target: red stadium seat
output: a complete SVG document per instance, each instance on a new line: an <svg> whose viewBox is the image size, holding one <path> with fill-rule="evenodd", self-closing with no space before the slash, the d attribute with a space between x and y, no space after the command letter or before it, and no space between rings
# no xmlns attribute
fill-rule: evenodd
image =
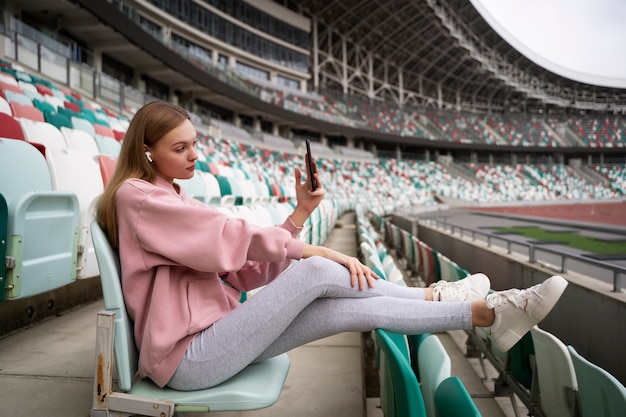
<svg viewBox="0 0 626 417"><path fill-rule="evenodd" d="M40 110L33 106L25 105L17 102L13 101L9 103L12 110L13 116L41 122L45 121L44 115Z"/></svg>
<svg viewBox="0 0 626 417"><path fill-rule="evenodd" d="M13 117L5 113L0 113L0 137L2 137L14 139L25 140L25 137L21 126L17 120Z"/></svg>
<svg viewBox="0 0 626 417"><path fill-rule="evenodd" d="M108 155L102 154L98 156L98 160L102 177L104 188L108 183L112 177L117 163L117 158L112 157Z"/></svg>

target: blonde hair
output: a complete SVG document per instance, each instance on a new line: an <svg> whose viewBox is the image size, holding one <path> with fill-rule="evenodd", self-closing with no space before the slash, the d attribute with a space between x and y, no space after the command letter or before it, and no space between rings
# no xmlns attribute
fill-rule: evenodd
<svg viewBox="0 0 626 417"><path fill-rule="evenodd" d="M162 101L155 101L147 104L138 110L132 119L124 138L114 173L97 203L95 216L98 223L103 230L112 246L117 249L119 243L118 239L115 203L115 194L124 181L130 178L139 178L152 183L157 176L157 169L147 160L144 145L151 146L155 144L165 135L189 118L188 113L183 109L170 103Z"/></svg>

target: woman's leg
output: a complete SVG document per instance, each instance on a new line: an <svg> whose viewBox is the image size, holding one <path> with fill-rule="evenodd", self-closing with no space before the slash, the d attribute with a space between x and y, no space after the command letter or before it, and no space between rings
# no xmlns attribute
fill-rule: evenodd
<svg viewBox="0 0 626 417"><path fill-rule="evenodd" d="M178 369L168 385L174 389L188 390L204 388L215 385L231 377L250 363L260 358L270 357L312 340L345 331L365 331L380 327L403 333L421 333L430 331L471 327L471 316L470 303L446 303L424 302L424 290L401 286L380 280L375 283L374 288L361 291L350 286L349 272L345 267L323 258L314 257L295 264L273 282L229 314L201 333L194 339Z"/></svg>

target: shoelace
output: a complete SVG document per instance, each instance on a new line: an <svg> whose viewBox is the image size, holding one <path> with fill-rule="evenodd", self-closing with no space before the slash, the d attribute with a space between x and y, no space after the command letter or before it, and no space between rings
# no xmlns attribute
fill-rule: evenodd
<svg viewBox="0 0 626 417"><path fill-rule="evenodd" d="M523 290L512 289L495 293L487 299L487 303L490 308L494 308L497 306L501 306L509 302L513 304L517 307L525 310L529 299L533 294L540 298L542 298L540 294L537 291L535 287L531 287Z"/></svg>
<svg viewBox="0 0 626 417"><path fill-rule="evenodd" d="M455 285L449 285L452 283L442 280L441 280L432 286L433 290L433 296L434 300L440 300L444 292L448 292L447 296L452 297L464 292L461 286Z"/></svg>

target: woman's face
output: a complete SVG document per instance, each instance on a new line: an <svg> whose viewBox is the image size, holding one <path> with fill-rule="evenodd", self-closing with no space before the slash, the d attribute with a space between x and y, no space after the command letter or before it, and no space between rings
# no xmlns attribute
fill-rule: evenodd
<svg viewBox="0 0 626 417"><path fill-rule="evenodd" d="M158 141L148 149L151 153L153 164L157 170L159 176L172 183L174 179L189 179L193 177L195 168L195 163L198 157L195 145L197 141L197 134L192 124L189 120L185 120L183 123L166 134Z"/></svg>

